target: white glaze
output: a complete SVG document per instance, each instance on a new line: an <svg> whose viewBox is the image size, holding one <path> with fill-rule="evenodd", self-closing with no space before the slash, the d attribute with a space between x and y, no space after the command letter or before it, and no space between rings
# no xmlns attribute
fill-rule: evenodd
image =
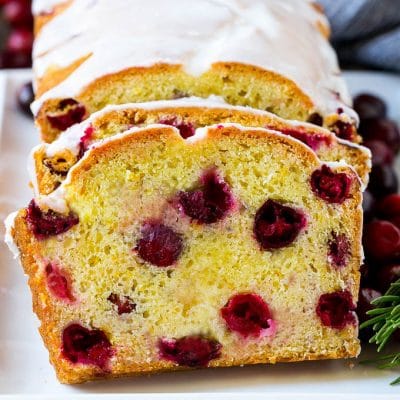
<svg viewBox="0 0 400 400"><path fill-rule="evenodd" d="M58 0L34 0L32 3L32 12L35 16L36 15L43 13L47 13L52 11L56 5L60 4L66 1L66 0L62 1Z"/></svg>
<svg viewBox="0 0 400 400"><path fill-rule="evenodd" d="M135 66L151 66L159 62L182 65L187 72L196 76L206 71L216 62L239 62L254 65L277 72L293 80L313 101L319 111L324 115L336 113L338 107L344 108L346 112L352 113L336 96L337 92L344 103L350 104L351 100L344 82L340 75L335 53L325 38L316 28L317 23L327 26L326 18L311 6L311 0L179 0L170 1L160 0L75 0L67 9L44 26L37 38L34 48L34 68L36 77L41 77L49 67L64 67L84 56L93 54L66 79L39 98L31 107L36 114L44 100L52 98L74 97L87 85L101 76Z"/></svg>
<svg viewBox="0 0 400 400"><path fill-rule="evenodd" d="M4 240L10 250L13 254L14 255L14 259L17 259L20 255L19 249L16 245L12 236L12 230L14 227L15 219L17 216L18 212L13 212L8 216L4 222L6 230Z"/></svg>

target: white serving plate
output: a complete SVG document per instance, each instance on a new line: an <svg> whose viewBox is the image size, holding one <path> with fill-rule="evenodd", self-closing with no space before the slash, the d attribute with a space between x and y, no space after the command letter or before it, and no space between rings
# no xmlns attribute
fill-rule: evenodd
<svg viewBox="0 0 400 400"><path fill-rule="evenodd" d="M0 399L102 399L108 400L125 398L134 399L223 399L264 398L280 400L294 399L298 400L327 399L337 400L400 399L400 386L394 387L388 385L400 372L380 371L372 367L360 366L357 361L327 361L258 366L173 373L94 383L77 386L68 386L59 384L48 361L48 356L37 331L38 322L31 311L31 297L21 268L2 242L0 248ZM0 72L0 220L4 219L8 213L27 205L32 196L26 170L26 160L32 146L37 143L38 135L31 120L17 109L15 92L19 86L30 79L30 71ZM347 72L346 77L353 94L366 91L378 94L388 102L390 115L400 121L400 76L368 72ZM362 357L369 357L375 353L370 349ZM0 236L5 233L1 223Z"/></svg>

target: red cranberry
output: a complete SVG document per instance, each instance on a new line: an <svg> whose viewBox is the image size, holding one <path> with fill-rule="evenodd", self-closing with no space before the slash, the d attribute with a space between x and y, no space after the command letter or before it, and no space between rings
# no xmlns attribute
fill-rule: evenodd
<svg viewBox="0 0 400 400"><path fill-rule="evenodd" d="M31 57L31 53L23 52L18 52L12 51L5 49L0 54L0 68L4 69L5 68L25 68L30 67L32 62Z"/></svg>
<svg viewBox="0 0 400 400"><path fill-rule="evenodd" d="M336 135L338 137L342 139L350 141L354 141L355 139L355 129L353 124L351 123L345 122L341 120L337 120L330 128Z"/></svg>
<svg viewBox="0 0 400 400"><path fill-rule="evenodd" d="M332 138L324 134L316 133L309 133L305 131L298 129L291 129L279 128L278 131L284 134L292 137L302 142L315 151L319 149L322 146L330 146L332 143ZM277 129L273 127L269 127L272 129Z"/></svg>
<svg viewBox="0 0 400 400"><path fill-rule="evenodd" d="M361 288L360 290L357 308L357 313L360 322L364 322L370 318L367 314L367 310L368 311L374 308L370 302L376 298L381 296L381 293L371 288ZM368 328L360 330L360 339L366 342L373 334L372 328Z"/></svg>
<svg viewBox="0 0 400 400"><path fill-rule="evenodd" d="M178 129L182 138L186 139L192 136L194 136L195 132L195 128L193 124L189 122L180 121L175 117L171 117L173 118L165 118L160 120L158 123L172 126Z"/></svg>
<svg viewBox="0 0 400 400"><path fill-rule="evenodd" d="M13 52L31 53L32 49L33 41L33 35L32 31L24 28L19 28L12 31L8 37L6 44L6 49Z"/></svg>
<svg viewBox="0 0 400 400"><path fill-rule="evenodd" d="M29 205L27 211L26 219L29 227L36 239L40 240L66 232L74 226L79 223L79 219L76 215L71 213L66 216L57 213L51 210L44 212L38 207L34 200L32 200Z"/></svg>
<svg viewBox="0 0 400 400"><path fill-rule="evenodd" d="M362 143L371 150L372 156L372 165L381 165L392 164L394 159L394 155L392 150L382 141L378 140L369 140Z"/></svg>
<svg viewBox="0 0 400 400"><path fill-rule="evenodd" d="M384 261L391 260L400 255L400 230L393 224L387 221L375 220L366 225L363 239L365 248L367 255L378 261Z"/></svg>
<svg viewBox="0 0 400 400"><path fill-rule="evenodd" d="M346 290L344 291L340 291L324 294L320 296L316 310L316 312L323 325L336 329L343 329L347 324L356 324L356 319L354 314L355 306L350 292Z"/></svg>
<svg viewBox="0 0 400 400"><path fill-rule="evenodd" d="M81 138L79 144L79 148L78 159L81 159L85 153L88 149L91 141L93 138L94 130L94 126L90 125L85 129L84 134Z"/></svg>
<svg viewBox="0 0 400 400"><path fill-rule="evenodd" d="M213 170L203 175L201 182L202 186L198 189L192 191L180 192L178 196L180 206L185 214L197 222L203 224L209 224L214 223L224 218L229 211L234 207L234 200L229 185Z"/></svg>
<svg viewBox="0 0 400 400"><path fill-rule="evenodd" d="M350 177L345 173L337 173L333 171L327 165L323 165L320 169L314 171L311 177L311 186L314 193L324 200L330 203L343 203L348 198L352 181Z"/></svg>
<svg viewBox="0 0 400 400"><path fill-rule="evenodd" d="M145 261L159 267L167 267L176 263L182 252L183 248L183 241L180 235L171 228L158 222L148 222L143 225L141 233L141 237L138 242L136 249L140 257Z"/></svg>
<svg viewBox="0 0 400 400"><path fill-rule="evenodd" d="M399 228L400 228L400 194L392 194L385 197L379 201L376 207L376 212L379 217L383 219L387 220L391 222Z"/></svg>
<svg viewBox="0 0 400 400"><path fill-rule="evenodd" d="M328 243L328 259L330 264L337 268L340 268L346 266L348 259L350 255L350 243L348 239L344 234L340 234L332 233L331 238Z"/></svg>
<svg viewBox="0 0 400 400"><path fill-rule="evenodd" d="M376 272L376 276L377 286L380 291L384 293L388 290L391 284L400 279L400 264L394 264L392 265L387 265L379 268Z"/></svg>
<svg viewBox="0 0 400 400"><path fill-rule="evenodd" d="M376 118L385 117L386 115L386 105L384 101L378 97L371 94L365 94L367 93L358 95L354 99L353 106L355 110L358 114L361 119Z"/></svg>
<svg viewBox="0 0 400 400"><path fill-rule="evenodd" d="M369 182L368 189L376 198L381 198L388 195L398 192L398 179L396 173L392 167L388 165L374 165L372 169Z"/></svg>
<svg viewBox="0 0 400 400"><path fill-rule="evenodd" d="M318 113L312 113L308 118L307 122L308 122L315 125L319 126L323 126L323 117Z"/></svg>
<svg viewBox="0 0 400 400"><path fill-rule="evenodd" d="M362 206L364 214L364 220L365 222L369 222L374 216L375 206L375 199L373 195L367 190L363 193L363 201Z"/></svg>
<svg viewBox="0 0 400 400"><path fill-rule="evenodd" d="M60 101L57 111L47 114L47 118L52 127L58 130L63 131L73 125L82 121L86 113L86 108L82 104L71 98Z"/></svg>
<svg viewBox="0 0 400 400"><path fill-rule="evenodd" d="M262 297L256 294L249 293L247 294L238 294L230 298L228 302L221 310L221 314L226 323L229 330L236 332L245 338L249 337L253 337L257 338L274 334L274 323L272 319L271 313L267 304L262 298Z"/></svg>
<svg viewBox="0 0 400 400"><path fill-rule="evenodd" d="M160 357L169 361L171 361L181 366L192 367L206 367L211 360L219 358L221 354L222 345L218 341L212 340L199 336L188 336L178 339L161 339L158 344Z"/></svg>
<svg viewBox="0 0 400 400"><path fill-rule="evenodd" d="M74 364L81 363L79 364L93 365L105 370L107 369L110 359L114 354L111 343L104 332L98 329L88 329L76 323L74 323L65 328L62 335L62 352L64 357Z"/></svg>
<svg viewBox="0 0 400 400"><path fill-rule="evenodd" d="M75 299L71 291L70 285L68 280L64 273L55 265L51 264L48 264L45 269L46 275L47 285L50 292L56 297L61 300L74 303Z"/></svg>
<svg viewBox="0 0 400 400"><path fill-rule="evenodd" d="M276 201L268 199L257 212L255 217L255 221L253 229L255 236L260 245L263 250L269 250L281 248L289 245L296 239L300 232L306 225L306 218L303 212L281 204Z"/></svg>
<svg viewBox="0 0 400 400"><path fill-rule="evenodd" d="M126 296L121 296L117 294L113 293L111 293L107 299L109 301L115 305L117 306L117 310L119 315L130 313L136 310L136 304L132 301L130 297Z"/></svg>
<svg viewBox="0 0 400 400"><path fill-rule="evenodd" d="M5 19L13 26L21 26L32 27L33 23L33 19L31 11L31 2L27 0L10 0L5 2L3 9L3 14Z"/></svg>
<svg viewBox="0 0 400 400"><path fill-rule="evenodd" d="M363 136L364 140L380 140L386 143L393 152L397 153L400 148L400 133L399 129L397 125L394 121L389 120L385 118L371 118L369 119L362 120L359 129L360 134Z"/></svg>
<svg viewBox="0 0 400 400"><path fill-rule="evenodd" d="M23 85L19 90L17 96L18 104L21 111L30 117L32 117L32 114L30 108L30 104L33 102L34 98L34 94L32 82L28 82Z"/></svg>

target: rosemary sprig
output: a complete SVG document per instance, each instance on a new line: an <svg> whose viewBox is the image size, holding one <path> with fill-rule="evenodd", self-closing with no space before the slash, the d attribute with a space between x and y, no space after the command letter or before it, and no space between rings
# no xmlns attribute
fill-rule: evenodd
<svg viewBox="0 0 400 400"><path fill-rule="evenodd" d="M372 326L374 333L369 342L374 343L378 346L377 351L380 352L387 343L394 332L400 328L400 279L394 283L393 282L387 292L382 296L373 300L371 304L376 307L366 313L372 317L360 325L360 329ZM388 369L398 367L400 366L400 352L387 355L372 360L364 361L363 364L372 363L377 364L378 368L383 369ZM400 377L390 383L393 385L400 384Z"/></svg>

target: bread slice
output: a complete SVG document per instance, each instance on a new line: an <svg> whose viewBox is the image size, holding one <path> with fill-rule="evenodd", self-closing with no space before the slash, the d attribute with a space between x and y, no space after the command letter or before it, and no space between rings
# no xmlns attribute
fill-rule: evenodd
<svg viewBox="0 0 400 400"><path fill-rule="evenodd" d="M358 292L361 257L362 201L361 184L355 171L344 163L322 163L311 149L291 137L269 130L244 127L235 123L199 128L194 136L184 140L177 128L161 125L135 128L97 143L68 171L67 178L58 189L59 203L64 205L63 214L39 206L33 201L10 222L8 232L16 244L32 291L34 309L41 322L40 331L60 382L75 383L96 379L199 367L224 367L237 365L355 357L359 351L357 321L354 311Z"/></svg>
<svg viewBox="0 0 400 400"><path fill-rule="evenodd" d="M111 2L106 0L71 0L58 2L53 14L40 13L41 7L35 7L38 28L34 48L34 66L37 98L33 105L33 110L44 141L52 142L61 131L107 105L170 99L189 96L207 97L217 94L233 105L242 105L272 112L284 118L314 122L326 126L342 138L356 141L360 139L356 133L357 116L349 107L351 99L341 75L335 54L328 41L329 26L327 20L312 0L289 0L282 2L271 0L175 0L171 3L157 0L115 0Z"/></svg>
<svg viewBox="0 0 400 400"><path fill-rule="evenodd" d="M267 112L239 106L229 106L216 97L206 99L192 98L113 106L109 106L93 115L84 122L69 129L50 145L43 144L36 148L32 154L33 160L31 175L36 191L36 197L52 193L61 183L65 178L69 169L77 162L82 155L82 149L101 139L107 138L135 126L144 126L155 123L161 123L177 127L184 138L192 136L197 128L215 124L231 122L250 127L267 127L300 140L314 150L319 158L324 161L344 161L353 166L366 187L368 180L368 175L371 166L369 150L359 145L337 138L329 131L311 124L285 120Z"/></svg>

